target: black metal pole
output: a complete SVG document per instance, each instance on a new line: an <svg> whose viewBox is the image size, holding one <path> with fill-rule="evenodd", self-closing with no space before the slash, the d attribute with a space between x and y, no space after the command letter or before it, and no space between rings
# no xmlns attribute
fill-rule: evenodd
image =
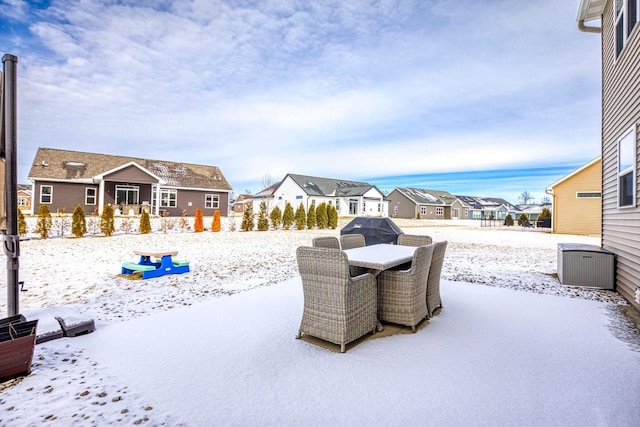
<svg viewBox="0 0 640 427"><path fill-rule="evenodd" d="M17 218L17 101L17 66L18 58L10 54L5 54L2 59L4 71L3 75L4 81L4 105L3 112L4 116L5 146L5 197L7 220L7 228L6 233L3 237L4 249L7 259L7 306L8 316L19 314L19 298L18 285L19 279L18 275L19 269L19 242Z"/></svg>

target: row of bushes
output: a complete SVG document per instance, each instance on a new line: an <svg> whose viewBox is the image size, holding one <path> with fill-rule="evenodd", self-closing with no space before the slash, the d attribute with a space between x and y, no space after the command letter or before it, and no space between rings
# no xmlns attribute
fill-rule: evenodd
<svg viewBox="0 0 640 427"><path fill-rule="evenodd" d="M256 227L257 220L257 231L267 231L270 226L274 229L282 228L288 230L295 225L296 230L310 229L314 228L323 229L329 228L333 229L337 228L338 222L338 213L336 209L333 205L328 205L324 202L317 206L311 205L306 212L304 206L301 202L294 214L293 206L287 201L283 212L277 205L269 212L265 201L261 201L258 214L254 216L252 204L247 204L244 211L241 226L241 230L246 231L253 231Z"/></svg>
<svg viewBox="0 0 640 427"><path fill-rule="evenodd" d="M105 236L111 236L115 231L114 211L109 204L104 207L97 223L91 220L87 221L83 208L79 204L74 210L70 222L68 217L60 215L56 220L56 227L59 235L63 236L69 231L76 237L83 237L88 231L86 226L97 229ZM47 205L41 205L38 212L35 231L43 240L48 238L54 225L52 217ZM139 217L139 234L147 234L151 232L150 214L144 209ZM201 232L205 230L202 210L198 207L195 212L194 231ZM18 232L20 236L25 236L27 232L26 220L22 212L18 209ZM212 219L210 231L217 232L221 231L220 211L215 211ZM185 230L190 228L184 213L178 225ZM120 225L124 232L133 228L131 221L126 220ZM173 228L173 221L166 221L161 222L161 226L166 232L168 228Z"/></svg>
<svg viewBox="0 0 640 427"><path fill-rule="evenodd" d="M529 226L530 222L528 216L524 213L519 216L517 221L519 226ZM538 215L538 220L542 220L544 218L551 218L551 211L547 208L543 208L539 216ZM509 214L505 217L504 224L506 226L513 226L514 222L513 217Z"/></svg>

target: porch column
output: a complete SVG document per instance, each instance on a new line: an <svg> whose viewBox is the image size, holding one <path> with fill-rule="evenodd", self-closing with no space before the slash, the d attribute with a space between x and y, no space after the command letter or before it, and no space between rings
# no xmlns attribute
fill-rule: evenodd
<svg viewBox="0 0 640 427"><path fill-rule="evenodd" d="M102 215L101 214L104 208L104 197L105 185L104 180L101 179L99 183L98 196L98 215Z"/></svg>

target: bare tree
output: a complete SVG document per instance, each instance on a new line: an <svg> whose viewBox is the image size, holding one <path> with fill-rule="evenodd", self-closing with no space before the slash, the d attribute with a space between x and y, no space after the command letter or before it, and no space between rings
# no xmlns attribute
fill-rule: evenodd
<svg viewBox="0 0 640 427"><path fill-rule="evenodd" d="M522 203L523 204L527 204L532 203L534 202L534 198L528 191L524 191L519 197L519 199Z"/></svg>
<svg viewBox="0 0 640 427"><path fill-rule="evenodd" d="M551 202L551 200L549 196L544 196L541 200L541 204L550 204Z"/></svg>

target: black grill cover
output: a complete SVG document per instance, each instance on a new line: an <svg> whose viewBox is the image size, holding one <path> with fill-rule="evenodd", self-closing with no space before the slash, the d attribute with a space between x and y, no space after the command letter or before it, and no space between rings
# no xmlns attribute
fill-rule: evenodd
<svg viewBox="0 0 640 427"><path fill-rule="evenodd" d="M365 236L366 245L382 243L389 243L396 244L398 236L404 232L389 218L371 217L357 217L340 230L340 235L351 234L361 234Z"/></svg>

